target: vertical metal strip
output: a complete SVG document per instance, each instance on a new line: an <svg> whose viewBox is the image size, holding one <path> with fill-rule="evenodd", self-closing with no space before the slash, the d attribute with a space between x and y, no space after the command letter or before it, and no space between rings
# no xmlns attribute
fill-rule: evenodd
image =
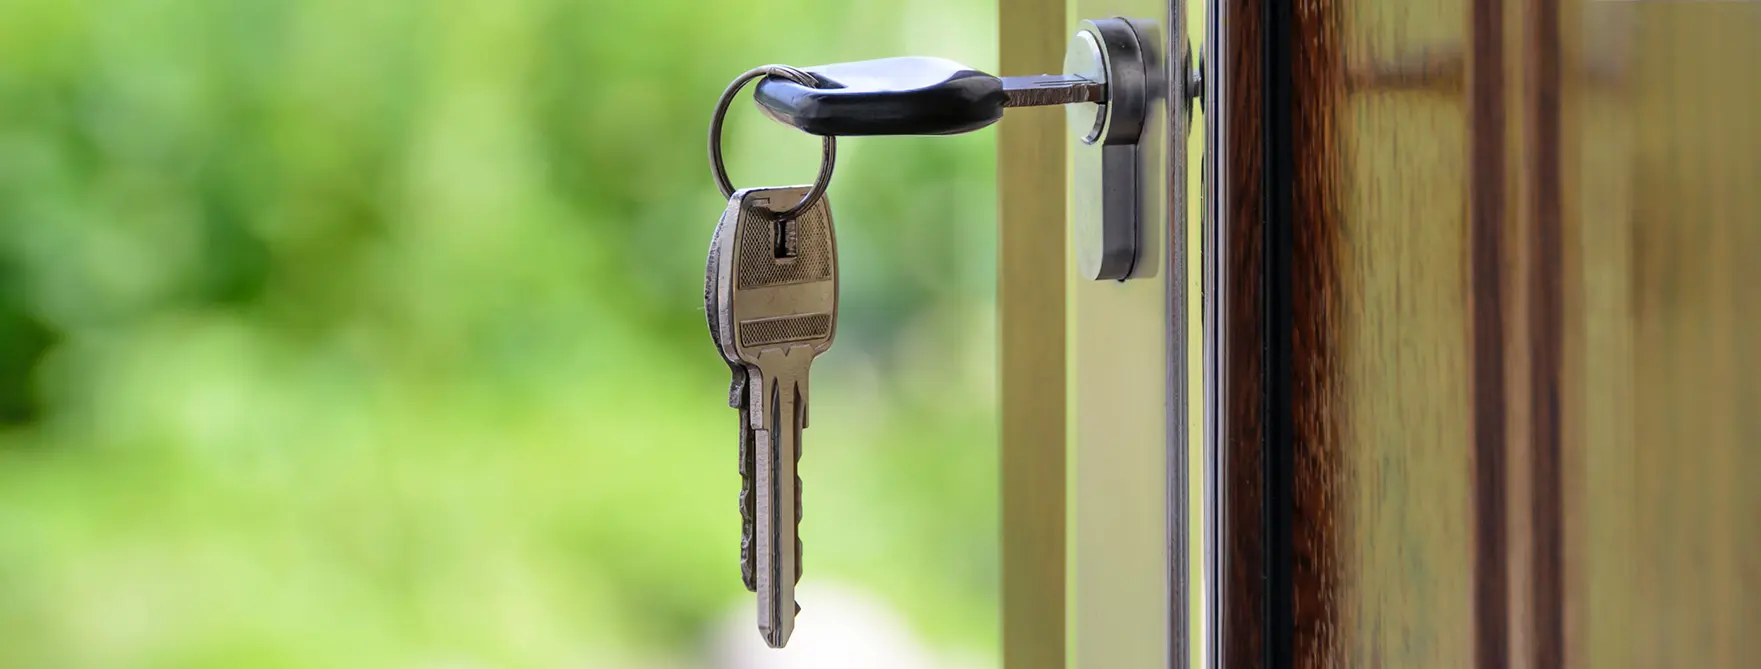
<svg viewBox="0 0 1761 669"><path fill-rule="evenodd" d="M1202 162L1203 208L1201 239L1202 289L1203 404L1205 415L1203 427L1204 506L1201 510L1205 538L1202 552L1204 654L1207 669L1223 669L1223 623L1226 613L1223 591L1227 576L1222 547L1223 529L1226 520L1223 458L1227 411L1223 401L1227 391L1224 360L1227 353L1227 339L1223 321L1224 305L1228 301L1221 259L1229 241L1225 229L1228 195L1226 180L1229 129L1223 109L1227 92L1227 78L1219 74L1227 71L1231 60L1222 45L1223 28L1231 6L1226 0L1208 0L1202 61L1206 151Z"/></svg>
<svg viewBox="0 0 1761 669"><path fill-rule="evenodd" d="M1265 507L1265 365L1264 108L1265 79L1264 0L1220 0L1208 18L1206 95L1207 145L1206 298L1207 427L1206 432L1209 474L1210 578L1211 663L1219 667L1261 667L1266 659L1267 583Z"/></svg>
<svg viewBox="0 0 1761 669"><path fill-rule="evenodd" d="M1229 24L1233 6L1229 0L1207 0L1203 68L1206 152L1203 159L1202 282L1203 397L1205 416L1203 432L1204 500L1203 594L1206 667L1213 669L1225 668L1224 621L1228 614L1225 592L1229 576L1224 543L1224 529L1227 523L1225 446L1228 424L1226 359L1229 352L1225 313L1229 298L1224 260L1229 248L1228 228L1230 193L1228 186L1230 133L1226 110L1230 87L1223 73L1230 72L1233 60L1224 45L1224 26Z"/></svg>
<svg viewBox="0 0 1761 669"><path fill-rule="evenodd" d="M1188 227L1187 168L1189 134L1193 101L1184 94L1190 74L1188 56L1190 51L1185 0L1169 0L1167 7L1168 25L1163 69L1168 102L1167 179L1167 307L1169 322L1167 337L1167 507L1169 639L1169 668L1181 669L1189 666L1191 634L1188 527L1191 517L1187 504L1190 454L1188 366Z"/></svg>
<svg viewBox="0 0 1761 669"><path fill-rule="evenodd" d="M1009 669L1063 669L1066 655L1066 526L1065 411L1066 365L1065 173L1066 131L1062 109L1015 109L1000 123L998 139L999 229L998 325L1000 338L1001 434L1001 590L1003 662ZM999 0L1000 65L1003 72L1060 72L1067 33L1065 0Z"/></svg>

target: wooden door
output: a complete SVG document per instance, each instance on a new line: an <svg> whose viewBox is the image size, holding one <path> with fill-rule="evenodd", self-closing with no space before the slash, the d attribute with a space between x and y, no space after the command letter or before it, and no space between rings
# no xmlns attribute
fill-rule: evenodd
<svg viewBox="0 0 1761 669"><path fill-rule="evenodd" d="M1761 7L1752 3L1457 0L1313 0L1289 3L1226 0L1211 38L1223 44L1216 112L1227 120L1213 205L1208 355L1215 354L1213 436L1218 600L1214 666L1443 667L1747 666L1761 643L1761 492L1744 480L1761 465L1761 295L1755 291L1761 248Z"/></svg>
<svg viewBox="0 0 1761 669"><path fill-rule="evenodd" d="M1204 223L1189 266L1203 273L1202 291L1164 284L1169 303L1113 301L1098 315L1138 325L1158 322L1183 350L1144 353L1122 338L1108 351L1082 348L1100 289L1071 282L1064 258L1062 121L1054 111L1012 112L1001 131L1005 663L1009 666L1404 667L1748 667L1761 649L1761 488L1749 483L1761 462L1761 170L1761 3L1573 0L1212 0L1205 15ZM1165 422L1167 442L1188 444L1157 465L1144 450L1085 451L1086 422L1108 409L1107 379L1138 389L1145 368L1178 376L1200 374L1188 389L1171 382L1160 397L1195 419ZM1164 531L1141 519L1083 530L1084 467L1164 466L1165 480L1140 486L1168 498ZM1002 0L1003 69L1010 74L1053 70L1067 34L1065 0ZM1144 530L1171 548L1166 562L1103 558ZM1124 435L1158 416L1128 400ZM1116 568L1085 590L1085 562ZM1199 227L1169 233L1169 258L1188 258L1175 244ZM1142 500L1143 489L1101 496L1098 500ZM1145 592L1166 598L1170 608L1151 612Z"/></svg>

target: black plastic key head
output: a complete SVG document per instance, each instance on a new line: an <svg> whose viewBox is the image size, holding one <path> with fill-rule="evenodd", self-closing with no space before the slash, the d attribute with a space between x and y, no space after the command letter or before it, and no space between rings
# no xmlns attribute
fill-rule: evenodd
<svg viewBox="0 0 1761 669"><path fill-rule="evenodd" d="M929 57L899 57L804 68L821 82L818 87L807 87L782 78L767 77L758 84L754 98L763 112L775 120L815 135L855 136L872 135L942 135L968 132L989 126L1002 117L1007 97L1001 79L949 60Z"/></svg>

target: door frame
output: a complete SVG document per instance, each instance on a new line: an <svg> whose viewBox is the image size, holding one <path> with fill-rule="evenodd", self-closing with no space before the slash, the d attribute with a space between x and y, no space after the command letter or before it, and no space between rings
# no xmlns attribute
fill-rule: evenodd
<svg viewBox="0 0 1761 669"><path fill-rule="evenodd" d="M1188 213L1186 155L1176 155L1169 137L1187 137L1188 115L1167 113L1169 99L1155 96L1142 168L1175 188L1150 189L1142 202L1149 251L1139 259L1142 277L1123 282L1081 282L1069 258L1068 150L1072 138L1062 109L1013 109L999 126L999 311L1001 407L1002 616L1004 665L1013 669L1076 666L1187 666L1197 651L1190 625L1196 575L1188 522L1199 456L1191 426L1199 399L1187 389L1198 350L1186 326L1191 303L1193 245ZM1124 18L1152 20L1156 57L1187 52L1185 0L998 0L1002 74L1060 73L1074 19ZM1184 90L1183 69L1165 66L1159 92Z"/></svg>

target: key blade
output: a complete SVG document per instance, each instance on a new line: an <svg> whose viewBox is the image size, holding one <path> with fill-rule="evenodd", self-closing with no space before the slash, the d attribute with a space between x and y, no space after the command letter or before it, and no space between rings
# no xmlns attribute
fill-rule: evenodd
<svg viewBox="0 0 1761 669"><path fill-rule="evenodd" d="M798 608L795 598L795 588L800 576L799 560L800 482L797 470L801 440L801 416L805 403L801 387L814 353L810 348L802 346L769 353L759 374L771 373L775 378L755 381L768 391L762 400L764 428L757 430L757 522L758 555L757 563L758 629L771 648L783 648L791 636Z"/></svg>
<svg viewBox="0 0 1761 669"><path fill-rule="evenodd" d="M1003 89L1006 96L1003 106L1007 108L1017 107L1050 106L1088 102L1101 103L1106 102L1106 85L1073 75L1061 75L1044 74L1024 76L1002 77Z"/></svg>

